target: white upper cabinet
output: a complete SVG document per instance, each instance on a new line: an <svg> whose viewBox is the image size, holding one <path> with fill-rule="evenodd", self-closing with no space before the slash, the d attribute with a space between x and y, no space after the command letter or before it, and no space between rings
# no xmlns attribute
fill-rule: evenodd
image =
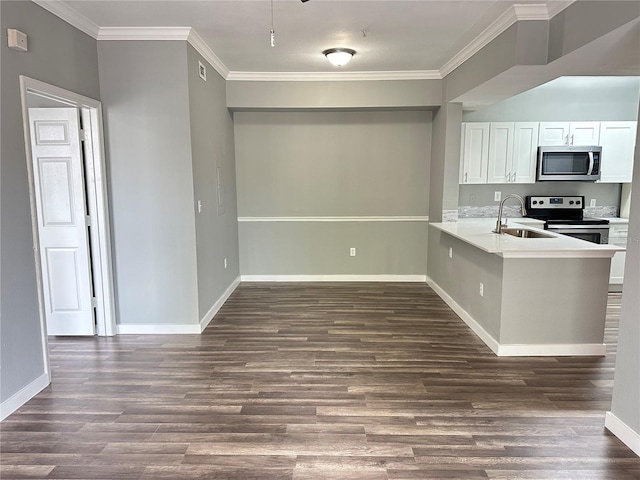
<svg viewBox="0 0 640 480"><path fill-rule="evenodd" d="M571 122L569 136L569 145L582 146L592 146L599 145L600 137L600 122Z"/></svg>
<svg viewBox="0 0 640 480"><path fill-rule="evenodd" d="M564 145L577 146L586 146L599 145L600 126L600 122L540 122L538 145L543 146L560 146Z"/></svg>
<svg viewBox="0 0 640 480"><path fill-rule="evenodd" d="M600 182L609 183L630 183L632 179L637 126L637 122L631 121L610 121L606 122L601 122L600 143L602 147L601 174Z"/></svg>
<svg viewBox="0 0 640 480"><path fill-rule="evenodd" d="M570 123L568 122L544 122L539 124L539 133L538 146L560 146L568 144Z"/></svg>
<svg viewBox="0 0 640 480"><path fill-rule="evenodd" d="M514 122L493 122L490 124L489 141L489 148L488 171L487 183L510 183L512 175L513 153L514 131Z"/></svg>
<svg viewBox="0 0 640 480"><path fill-rule="evenodd" d="M460 183L468 184L487 183L489 146L489 123L485 122L462 123L462 141L461 145L462 153L461 158Z"/></svg>
<svg viewBox="0 0 640 480"><path fill-rule="evenodd" d="M539 122L516 122L514 125L514 135L513 158L511 183L535 183L536 179L537 143L539 135Z"/></svg>
<svg viewBox="0 0 640 480"><path fill-rule="evenodd" d="M461 151L461 184L481 183L493 183L497 184L514 183L534 183L538 135L538 122L475 122L463 124Z"/></svg>

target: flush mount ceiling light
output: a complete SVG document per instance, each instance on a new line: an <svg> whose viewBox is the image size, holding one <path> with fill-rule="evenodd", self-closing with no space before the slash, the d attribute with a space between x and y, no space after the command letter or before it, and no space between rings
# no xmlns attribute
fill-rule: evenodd
<svg viewBox="0 0 640 480"><path fill-rule="evenodd" d="M351 59L356 52L352 49L346 48L332 48L326 50L322 52L326 57L334 66L339 67L346 65Z"/></svg>

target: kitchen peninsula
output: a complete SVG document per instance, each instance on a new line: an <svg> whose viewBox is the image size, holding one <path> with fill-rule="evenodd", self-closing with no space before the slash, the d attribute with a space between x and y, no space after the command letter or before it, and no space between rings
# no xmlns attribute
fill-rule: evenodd
<svg viewBox="0 0 640 480"><path fill-rule="evenodd" d="M526 228L546 237L540 238L520 238L505 234L498 235L492 232L496 219L480 219L450 223L432 223L429 227L429 284L490 348L499 356L584 355L605 355L604 330L611 258L619 248L611 245L599 245L512 222L511 227Z"/></svg>

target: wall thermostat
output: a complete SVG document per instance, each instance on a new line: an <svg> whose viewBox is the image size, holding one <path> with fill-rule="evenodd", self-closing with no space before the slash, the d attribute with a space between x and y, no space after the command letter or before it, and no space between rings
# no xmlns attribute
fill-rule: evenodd
<svg viewBox="0 0 640 480"><path fill-rule="evenodd" d="M28 51L27 38L26 34L15 29L7 29L8 35L8 47L20 51Z"/></svg>

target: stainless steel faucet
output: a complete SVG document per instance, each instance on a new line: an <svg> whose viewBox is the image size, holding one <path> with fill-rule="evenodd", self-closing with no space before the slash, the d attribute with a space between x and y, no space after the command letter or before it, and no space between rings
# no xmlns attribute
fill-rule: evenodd
<svg viewBox="0 0 640 480"><path fill-rule="evenodd" d="M524 217L526 215L526 211L524 199L520 196L516 194L507 194L502 200L499 207L498 217L495 230L493 230L493 233L502 234L502 229L507 227L507 223L502 223L502 217L504 204L507 199L511 198L515 198L519 200L521 204L521 212Z"/></svg>

